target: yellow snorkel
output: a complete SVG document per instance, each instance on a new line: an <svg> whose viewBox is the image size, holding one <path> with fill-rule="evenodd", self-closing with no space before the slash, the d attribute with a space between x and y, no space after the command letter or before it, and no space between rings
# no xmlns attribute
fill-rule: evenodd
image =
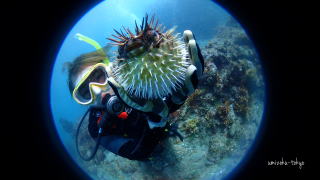
<svg viewBox="0 0 320 180"><path fill-rule="evenodd" d="M103 61L104 64L109 65L110 62L106 54L103 50L103 49L99 43L92 39L79 33L78 33L75 35L78 40L83 41L91 45L99 52L104 56L106 57Z"/></svg>

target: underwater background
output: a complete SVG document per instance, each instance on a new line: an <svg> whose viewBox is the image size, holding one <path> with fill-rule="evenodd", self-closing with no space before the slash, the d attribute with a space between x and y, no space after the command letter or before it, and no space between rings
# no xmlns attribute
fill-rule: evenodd
<svg viewBox="0 0 320 180"><path fill-rule="evenodd" d="M211 178L220 179L227 176L239 163L248 152L256 137L263 116L264 106L265 90L260 61L252 43L242 27L223 9L210 0L165 0L161 1L153 0L106 0L94 7L78 21L68 34L61 47L56 60L52 74L51 87L51 110L59 136L67 151L77 164L94 179L202 179ZM165 25L166 30L177 25L176 33L181 33L185 30L189 29L195 34L205 60L205 68L203 77L200 81L199 87L181 108L171 116L170 121L178 123L180 131L185 138L183 142L171 137L163 144L165 148L149 162L132 161L115 155L101 148L93 160L86 162L79 158L75 148L75 132L78 122L88 107L76 103L72 98L67 85L67 73L64 69L64 63L72 61L81 54L93 51L93 47L75 38L75 33L80 33L95 40L104 46L109 42L106 38L113 34L113 29L119 29L123 26L134 30L134 20L139 24L146 13L155 14L161 24ZM82 134L88 141L92 141L88 135ZM110 56L116 48L110 48Z"/></svg>

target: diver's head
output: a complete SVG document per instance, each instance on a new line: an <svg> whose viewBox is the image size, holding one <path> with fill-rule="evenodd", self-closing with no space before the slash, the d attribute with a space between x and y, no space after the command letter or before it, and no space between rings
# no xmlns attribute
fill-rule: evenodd
<svg viewBox="0 0 320 180"><path fill-rule="evenodd" d="M101 55L102 54L97 51L94 51L89 53L83 54L77 57L74 61L65 63L65 67L67 68L68 74L68 83L70 94L74 90L75 86L75 83L78 77L87 69L91 66L92 66L98 63L102 63L105 58L105 56Z"/></svg>
<svg viewBox="0 0 320 180"><path fill-rule="evenodd" d="M75 100L80 104L84 105L89 104L96 102L95 99L100 99L101 95L110 88L108 88L107 79L108 75L107 74L107 68L109 67L102 63L106 56L102 56L99 52L95 51L90 53L84 54L78 57L72 62L67 64L68 70L68 80L69 88L70 92Z"/></svg>

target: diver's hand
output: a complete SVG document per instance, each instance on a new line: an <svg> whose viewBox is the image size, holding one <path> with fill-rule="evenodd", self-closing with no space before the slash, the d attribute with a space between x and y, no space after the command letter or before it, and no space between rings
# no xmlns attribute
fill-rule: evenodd
<svg viewBox="0 0 320 180"><path fill-rule="evenodd" d="M191 61L191 63L195 66L197 70L197 74L198 78L199 79L203 72L204 68L204 61L203 57L201 53L201 51L196 41L194 34L189 30L185 30L183 34L183 36L185 43L187 46L189 54Z"/></svg>
<svg viewBox="0 0 320 180"><path fill-rule="evenodd" d="M191 31L189 30L185 30L183 34L184 40L186 45L188 49L188 53L190 57L191 64L187 69L186 73L186 77L184 81L184 88L181 89L174 93L171 99L174 104L180 105L184 103L188 96L192 94L195 90L197 88L198 82L203 73L204 67L204 60L199 47L197 43L196 42L195 37Z"/></svg>

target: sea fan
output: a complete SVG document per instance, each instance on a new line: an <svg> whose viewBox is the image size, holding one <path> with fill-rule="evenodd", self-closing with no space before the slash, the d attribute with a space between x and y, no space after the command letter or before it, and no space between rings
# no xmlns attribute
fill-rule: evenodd
<svg viewBox="0 0 320 180"><path fill-rule="evenodd" d="M183 85L186 74L187 67L190 65L188 51L182 39L178 34L174 34L174 28L162 33L164 28L161 28L161 25L158 26L158 20L154 25L154 16L152 17L150 22L148 22L148 15L145 16L139 29L136 23L135 35L127 28L123 28L126 33L115 31L117 35L112 35L120 40L109 38L108 39L117 43L113 44L118 46L118 54L117 59L113 65L113 73L117 82L122 85L131 96L144 99L155 99L162 98L171 94Z"/></svg>

